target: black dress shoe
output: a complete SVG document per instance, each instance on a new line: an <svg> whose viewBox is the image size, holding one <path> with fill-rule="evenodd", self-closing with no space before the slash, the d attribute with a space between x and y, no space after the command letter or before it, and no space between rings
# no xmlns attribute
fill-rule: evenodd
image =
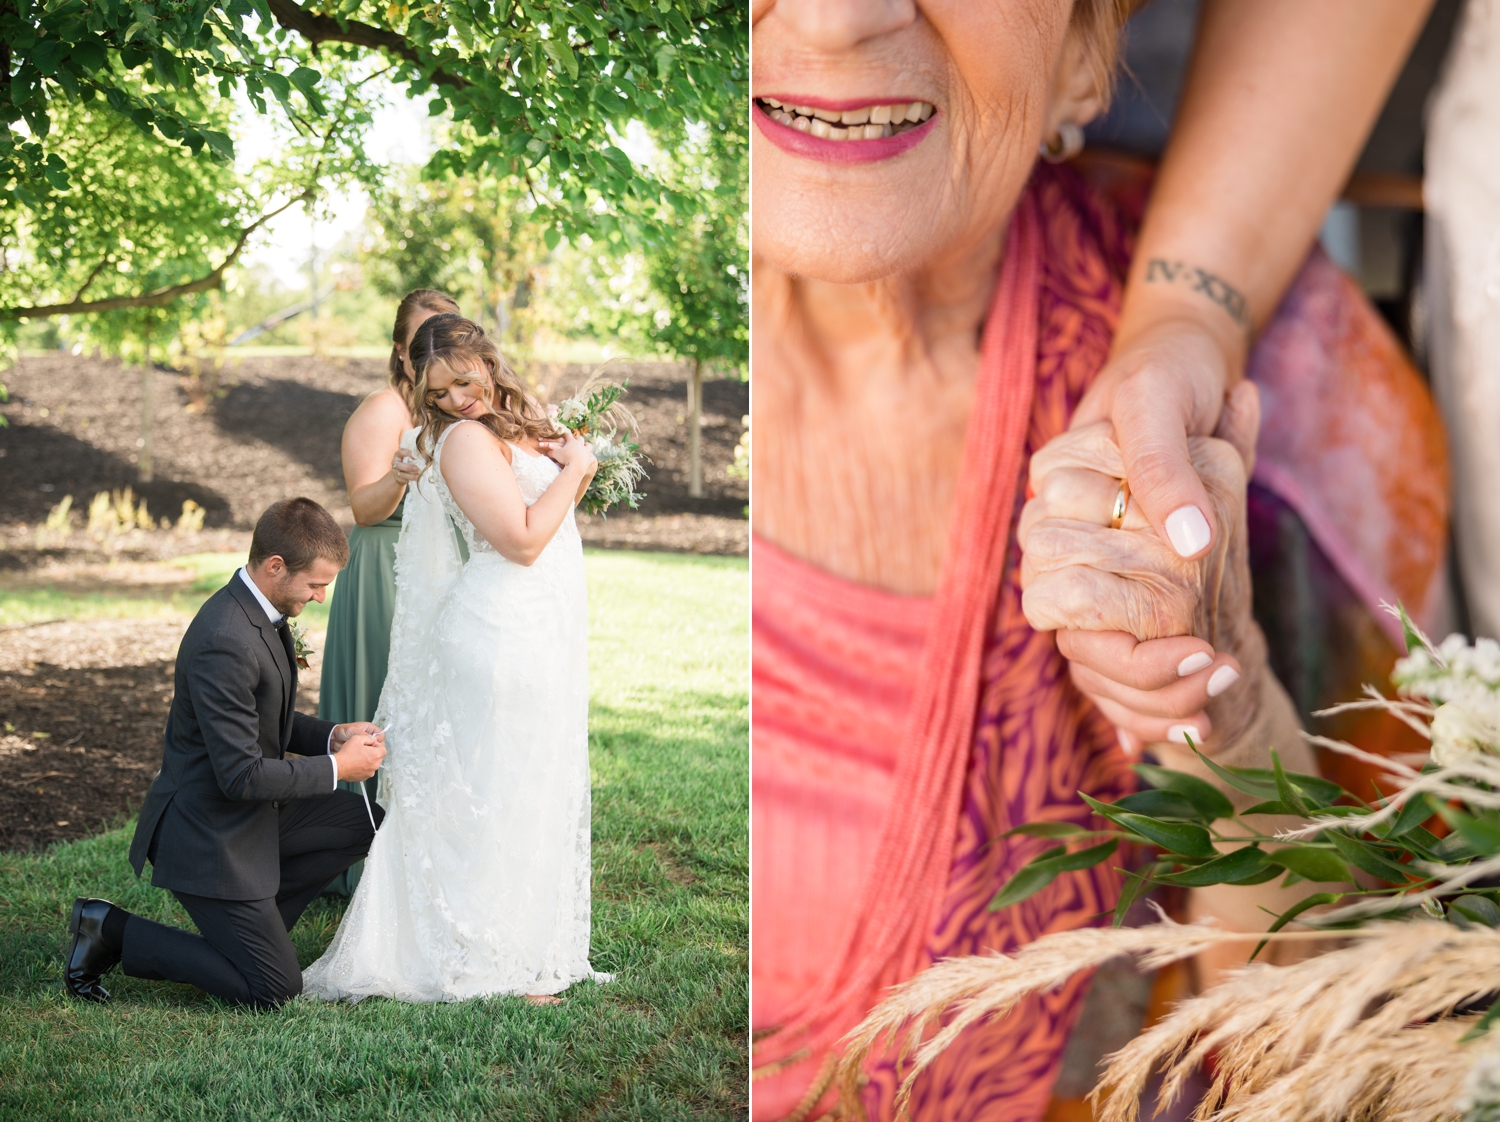
<svg viewBox="0 0 1500 1122"><path fill-rule="evenodd" d="M65 984L69 993L82 1000L101 1003L109 1001L109 994L99 983L100 977L121 960L120 952L107 946L103 934L102 925L112 906L111 902L101 899L77 898L73 906L69 926L72 938L65 960Z"/></svg>

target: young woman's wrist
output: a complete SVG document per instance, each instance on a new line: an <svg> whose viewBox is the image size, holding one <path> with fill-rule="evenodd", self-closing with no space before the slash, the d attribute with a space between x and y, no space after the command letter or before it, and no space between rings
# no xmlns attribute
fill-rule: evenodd
<svg viewBox="0 0 1500 1122"><path fill-rule="evenodd" d="M1176 340L1193 339L1197 345L1210 345L1229 375L1226 389L1240 379L1248 354L1251 333L1246 325L1213 302L1192 293L1168 289L1147 290L1143 287L1132 291L1128 296L1112 346L1112 358L1137 347L1148 347Z"/></svg>

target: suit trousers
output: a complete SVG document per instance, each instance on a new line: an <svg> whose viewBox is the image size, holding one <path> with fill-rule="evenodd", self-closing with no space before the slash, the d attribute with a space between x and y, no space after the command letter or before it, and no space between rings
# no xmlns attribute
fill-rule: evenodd
<svg viewBox="0 0 1500 1122"><path fill-rule="evenodd" d="M323 797L289 801L280 807L279 828L280 889L275 897L255 900L224 900L173 891L202 934L195 934L131 915L123 929L122 970L133 977L187 983L223 1000L259 1007L273 1007L302 992L302 972L289 933L299 916L335 875L366 855L375 834L362 797L341 789ZM377 825L384 811L370 804ZM153 838L149 855L155 863L157 839Z"/></svg>

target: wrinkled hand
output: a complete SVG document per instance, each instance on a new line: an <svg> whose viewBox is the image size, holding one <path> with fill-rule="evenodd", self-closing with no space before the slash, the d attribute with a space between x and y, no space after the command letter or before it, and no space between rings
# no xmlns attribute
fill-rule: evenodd
<svg viewBox="0 0 1500 1122"><path fill-rule="evenodd" d="M392 469L399 483L404 485L415 482L419 477L425 465L412 453L406 449L400 449L392 459Z"/></svg>
<svg viewBox="0 0 1500 1122"><path fill-rule="evenodd" d="M1242 382L1224 403L1217 437L1185 437L1189 468L1220 531L1205 555L1186 561L1160 537L1133 496L1121 529L1109 530L1110 512L1126 467L1107 421L1072 430L1052 441L1032 458L1031 483L1034 496L1023 510L1020 528L1025 613L1033 628L1056 631L1059 649L1069 660L1073 680L1120 730L1122 747L1134 754L1149 742L1193 740L1213 746L1231 743L1252 718L1259 678L1265 671L1264 641L1251 616L1251 591L1245 530L1245 493L1259 421L1259 398L1252 384Z"/></svg>
<svg viewBox="0 0 1500 1122"><path fill-rule="evenodd" d="M1204 483L1192 467L1188 444L1191 436L1207 436L1216 432L1232 373L1224 339L1208 330L1200 320L1175 316L1152 325L1117 348L1080 403L1070 426L1074 430L1102 421L1112 422L1126 476L1146 521L1184 558L1197 558L1218 539L1220 524Z"/></svg>
<svg viewBox="0 0 1500 1122"><path fill-rule="evenodd" d="M339 780L362 781L375 776L386 753L384 745L385 733L377 726L368 722L354 722L334 726L330 742L331 750L336 759Z"/></svg>

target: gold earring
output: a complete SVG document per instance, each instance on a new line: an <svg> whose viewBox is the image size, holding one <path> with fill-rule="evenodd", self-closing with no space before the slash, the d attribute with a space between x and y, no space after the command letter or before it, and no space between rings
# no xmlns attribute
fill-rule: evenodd
<svg viewBox="0 0 1500 1122"><path fill-rule="evenodd" d="M1084 149L1085 141L1082 127L1073 121L1060 122L1054 139L1039 144L1039 153L1043 159L1050 163L1063 163L1075 157Z"/></svg>

